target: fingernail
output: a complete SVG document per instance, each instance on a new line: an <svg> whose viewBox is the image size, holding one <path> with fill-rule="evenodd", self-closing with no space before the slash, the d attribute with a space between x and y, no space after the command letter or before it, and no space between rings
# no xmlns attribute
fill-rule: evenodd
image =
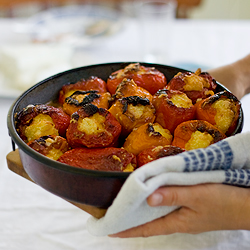
<svg viewBox="0 0 250 250"><path fill-rule="evenodd" d="M156 206L162 203L163 199L163 198L162 194L158 193L155 193L151 195L149 201L150 205L152 206Z"/></svg>

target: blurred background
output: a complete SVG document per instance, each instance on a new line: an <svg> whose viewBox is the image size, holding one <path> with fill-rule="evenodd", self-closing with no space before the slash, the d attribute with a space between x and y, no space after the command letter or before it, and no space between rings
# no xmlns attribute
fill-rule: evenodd
<svg viewBox="0 0 250 250"><path fill-rule="evenodd" d="M145 20L142 16L139 4L143 1L125 0L108 0L104 1L96 0L91 1L83 0L15 0L11 1L5 0L0 0L0 27L1 31L0 46L0 84L2 95L16 96L37 82L51 75L72 68L92 64L116 61L142 61L162 63L192 70L198 67L205 69L219 66L238 58L229 54L218 49L227 39L229 26L225 27L220 27L224 20L230 21L234 20L245 20L250 18L250 1L243 0L175 0L174 15L168 21L161 19L159 14L145 25ZM207 38L205 29L215 35L217 31L225 34L221 39L211 36ZM200 35L195 38L194 33L196 26L199 30ZM195 48L205 50L202 56ZM245 51L241 51L239 56L244 55ZM231 49L233 41L228 42ZM215 60L219 52L220 58ZM219 50L213 55L214 49ZM155 23L157 18L160 24ZM145 51L151 49L155 52ZM185 37L185 41L180 36ZM147 20L149 16L147 12Z"/></svg>
<svg viewBox="0 0 250 250"><path fill-rule="evenodd" d="M250 19L250 14L249 10L250 6L250 2L247 0L182 0L178 0L179 6L179 17L183 17L195 19ZM119 8L123 5L125 5L129 2L134 2L131 0L108 0L104 1L98 0L89 1L85 0L47 0L43 1L16 0L11 1L5 0L0 0L0 17L27 17L45 9L57 6L62 6L76 4L94 4L92 3L108 6L112 8Z"/></svg>
<svg viewBox="0 0 250 250"><path fill-rule="evenodd" d="M142 7L138 6L144 1L124 0L108 0L104 1L96 0L91 1L83 0L15 0L11 1L5 0L0 0L0 27L1 31L0 46L0 84L2 95L11 95L15 96L42 79L59 72L72 68L86 65L116 61L141 61L162 63L192 70L198 67L205 69L215 67L229 63L246 54L246 47L237 43L247 43L248 39L242 38L239 29L243 29L249 24L236 25L237 21L249 20L250 16L250 1L246 0L171 0L174 4L173 15L163 13L166 17L161 17L162 14L149 17L149 13L146 14L147 18L142 16ZM238 51L230 54L227 52L237 46ZM234 33L234 40L230 37Z"/></svg>

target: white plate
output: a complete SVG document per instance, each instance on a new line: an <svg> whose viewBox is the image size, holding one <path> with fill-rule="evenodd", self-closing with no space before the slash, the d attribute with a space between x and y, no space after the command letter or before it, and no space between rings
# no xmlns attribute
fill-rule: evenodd
<svg viewBox="0 0 250 250"><path fill-rule="evenodd" d="M76 5L70 6L53 8L47 11L41 12L33 16L24 22L15 26L15 31L29 34L32 41L41 42L56 42L78 46L87 46L103 38L108 37L116 33L122 26L123 18L121 13L110 8L93 5Z"/></svg>

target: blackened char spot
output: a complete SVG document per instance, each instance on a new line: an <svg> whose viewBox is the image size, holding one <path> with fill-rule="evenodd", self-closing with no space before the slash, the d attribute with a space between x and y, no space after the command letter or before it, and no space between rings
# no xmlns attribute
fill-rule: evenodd
<svg viewBox="0 0 250 250"><path fill-rule="evenodd" d="M149 99L148 98L144 98L137 96L130 96L122 98L121 102L123 106L123 112L124 114L127 110L128 105L131 104L134 106L138 105L139 104L140 104L144 106L149 105L150 103Z"/></svg>
<svg viewBox="0 0 250 250"><path fill-rule="evenodd" d="M162 136L160 132L155 131L154 127L152 123L149 123L148 126L147 131L155 136Z"/></svg>
<svg viewBox="0 0 250 250"><path fill-rule="evenodd" d="M77 106L84 106L86 104L91 103L96 99L100 97L101 96L97 94L97 91L93 90L89 90L91 91L76 91L70 96L65 99L65 102L69 104L73 104ZM75 98L80 95L86 95L81 102L80 102Z"/></svg>
<svg viewBox="0 0 250 250"><path fill-rule="evenodd" d="M157 157L158 158L163 158L161 157L176 155L180 153L184 152L184 150L178 147L172 146L167 146L169 147L165 147L158 152Z"/></svg>
<svg viewBox="0 0 250 250"><path fill-rule="evenodd" d="M77 121L78 121L79 117L79 114L76 112L72 114L71 117L73 119Z"/></svg>
<svg viewBox="0 0 250 250"><path fill-rule="evenodd" d="M99 108L96 106L90 103L89 104L85 104L83 107L83 108L87 115L91 116L92 115L93 115L99 111Z"/></svg>
<svg viewBox="0 0 250 250"><path fill-rule="evenodd" d="M39 138L36 140L39 144L43 145L46 144L46 140L50 138L53 139L53 137L48 135L49 136L43 136Z"/></svg>

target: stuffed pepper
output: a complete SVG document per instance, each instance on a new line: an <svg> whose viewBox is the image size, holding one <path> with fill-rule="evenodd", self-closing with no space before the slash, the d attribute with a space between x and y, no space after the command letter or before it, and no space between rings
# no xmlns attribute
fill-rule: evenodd
<svg viewBox="0 0 250 250"><path fill-rule="evenodd" d="M199 148L205 148L210 145L219 141L226 138L226 135L221 131L217 128L211 124L205 121L199 120L190 120L192 121L187 121L182 123L178 125L174 132L174 138L172 144L174 146L180 147L181 148L185 150L191 150Z"/></svg>
<svg viewBox="0 0 250 250"><path fill-rule="evenodd" d="M70 121L70 117L60 108L55 107L42 104L43 105L29 105L17 114L16 119L16 129L20 136L26 143L33 140L37 139L43 136L52 135L60 135L64 137L66 133L66 129L68 128Z"/></svg>
<svg viewBox="0 0 250 250"><path fill-rule="evenodd" d="M159 89L164 88L167 83L167 81L165 75L161 72L153 67L147 67L143 66L138 63L132 63L134 64L130 64L124 68L112 73L109 77L107 81L107 86L108 90L111 94L115 94L117 86L121 83L124 78L131 79L133 79L136 84L150 92L152 95L156 93Z"/></svg>
<svg viewBox="0 0 250 250"><path fill-rule="evenodd" d="M58 160L60 162L73 166L86 169L94 170L109 171L128 172L132 172L137 166L136 161L136 157L132 154L121 148L108 147L106 148L78 148L70 150L63 154Z"/></svg>
<svg viewBox="0 0 250 250"><path fill-rule="evenodd" d="M40 153L50 158L51 159L56 160L64 153L69 150L69 146L67 140L64 138L60 136L53 135L49 135L47 136L43 136L38 139L28 142L27 146L28 145L35 150Z"/></svg>
<svg viewBox="0 0 250 250"><path fill-rule="evenodd" d="M122 136L125 137L135 128L140 126L145 123L152 122L154 122L155 118L155 109L154 107L147 98L143 98L136 96L128 96L130 97L126 97L119 99L111 106L109 110L122 126Z"/></svg>
<svg viewBox="0 0 250 250"><path fill-rule="evenodd" d="M63 109L67 114L71 115L86 104L87 104L91 103L100 108L108 109L110 100L111 100L111 96L109 92L99 93L98 91L94 90L90 90L88 91L76 91L70 96L66 98L64 103L63 105Z"/></svg>
<svg viewBox="0 0 250 250"><path fill-rule="evenodd" d="M205 72L201 72L201 69L198 69L195 73L189 72L180 72L175 76L171 79L166 89L177 90L181 91L187 94L187 96L191 99L194 104L197 100L206 98L213 95L217 85L216 81L207 73Z"/></svg>
<svg viewBox="0 0 250 250"><path fill-rule="evenodd" d="M96 106L92 104L86 104L80 109L76 112L72 114L70 124L67 130L66 136L69 144L72 148L81 147L87 147L91 148L96 147L107 147L114 146L118 140L119 136L121 132L121 125L111 113L107 110Z"/></svg>
<svg viewBox="0 0 250 250"><path fill-rule="evenodd" d="M228 136L232 134L235 130L237 126L240 115L240 111L241 105L238 99L231 93L227 91L223 91L216 94L201 101L197 103L196 111L197 115L197 119L207 121L212 124L223 132Z"/></svg>
<svg viewBox="0 0 250 250"><path fill-rule="evenodd" d="M92 76L86 80L84 79L79 80L78 82L74 83L65 84L61 89L59 93L59 97L58 101L62 106L64 102L67 97L72 95L74 92L79 90L82 91L95 90L99 92L99 93L103 93L107 92L106 83L105 81L98 77L94 76Z"/></svg>
<svg viewBox="0 0 250 250"><path fill-rule="evenodd" d="M138 96L140 97L149 99L150 103L152 100L152 95L145 89L139 86L135 83L133 79L125 79L127 78L123 79L121 83L119 84L113 97L114 100L119 99L124 97L133 96Z"/></svg>
<svg viewBox="0 0 250 250"><path fill-rule="evenodd" d="M186 94L180 91L174 90L169 90L163 89L165 90L160 90L154 95L153 100L153 104L156 110L156 120L154 120L163 126L163 127L167 129L172 133L173 133L176 127L182 122L194 119L195 115L195 108L193 104L192 105L192 100L188 98Z"/></svg>
<svg viewBox="0 0 250 250"><path fill-rule="evenodd" d="M165 146L153 146L140 152L137 156L137 166L139 167L153 161L164 157L176 155L180 153L184 152L184 150L178 147L176 147L171 145L167 145Z"/></svg>
<svg viewBox="0 0 250 250"><path fill-rule="evenodd" d="M124 144L123 146L127 151L137 155L142 151L153 146L161 146L170 145L173 137L169 130L163 128L160 124L156 123L146 123L131 132L126 139Z"/></svg>

